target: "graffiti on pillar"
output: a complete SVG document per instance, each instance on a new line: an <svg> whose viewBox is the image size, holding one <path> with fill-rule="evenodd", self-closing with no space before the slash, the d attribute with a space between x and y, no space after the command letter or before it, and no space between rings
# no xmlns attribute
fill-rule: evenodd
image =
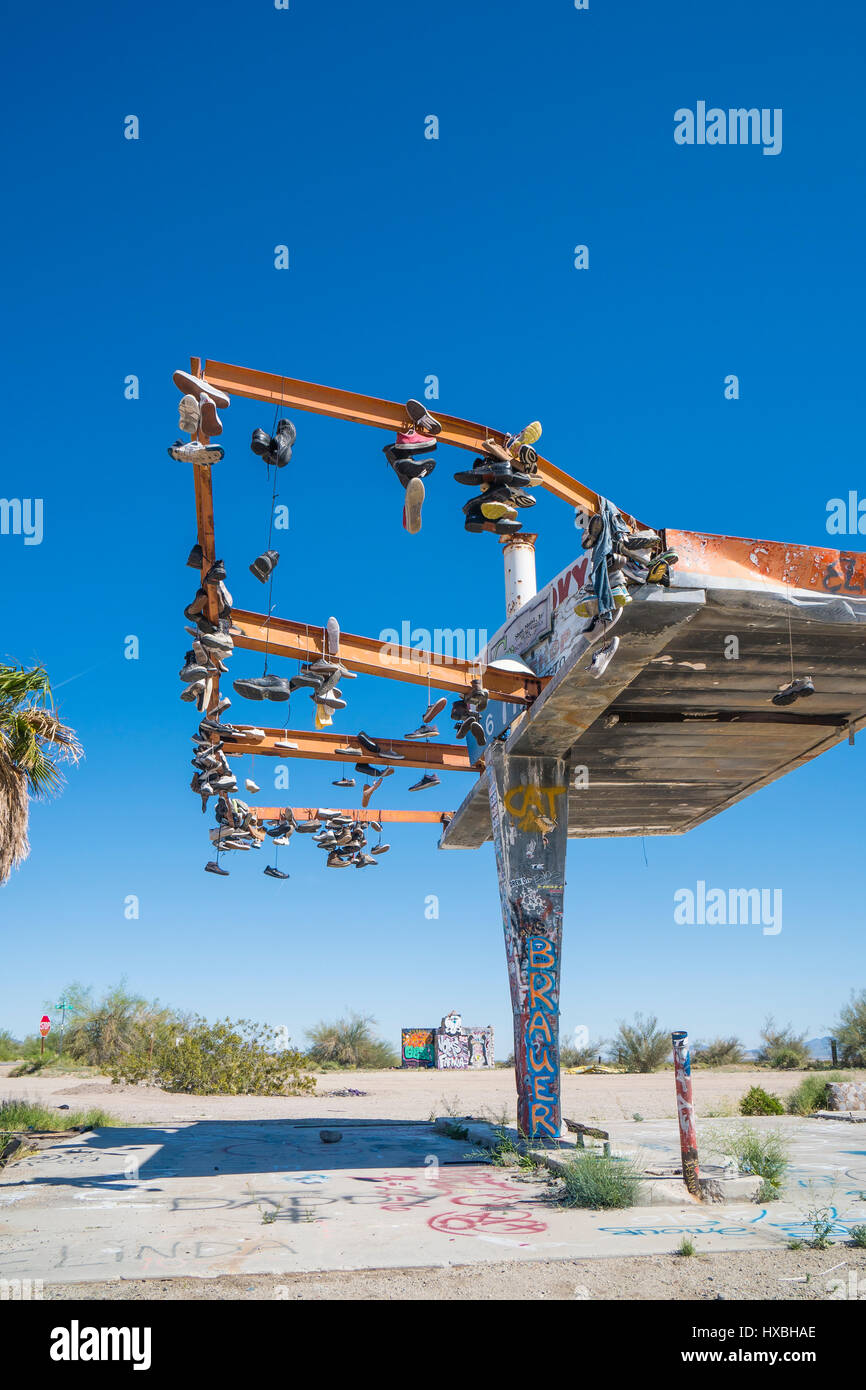
<svg viewBox="0 0 866 1390"><path fill-rule="evenodd" d="M540 832L545 843L548 835L557 827L558 798L566 795L566 789L564 785L542 786L519 784L507 792L504 799L505 808L516 823L519 830L526 833Z"/></svg>
<svg viewBox="0 0 866 1390"><path fill-rule="evenodd" d="M514 1021L514 1052L518 1099L518 1125L529 1137L542 1140L559 1138L561 1121L558 1037L559 1011L559 985L567 816L567 797L564 762L557 758L508 756L497 746L487 754L489 794Z"/></svg>
<svg viewBox="0 0 866 1390"><path fill-rule="evenodd" d="M494 1067L494 1053L493 1030L492 1026L482 1027L473 1027L468 1029L470 1053L469 1063L472 1068Z"/></svg>
<svg viewBox="0 0 866 1390"><path fill-rule="evenodd" d="M433 1067L435 1063L435 1030L430 1028L401 1029L401 1044L402 1064L406 1067Z"/></svg>
<svg viewBox="0 0 866 1390"><path fill-rule="evenodd" d="M688 1190L695 1195L699 1195L699 1179L697 1139L693 1099L690 1054L688 1035L683 1030L672 1033L677 1110L680 1135L683 1180Z"/></svg>
<svg viewBox="0 0 866 1390"><path fill-rule="evenodd" d="M531 1134L559 1138L560 1122L558 1111L559 1064L558 1049L558 961L555 946L545 936L533 936L528 941L528 992L527 1001L528 1017L525 1034L526 1058L526 1075L528 1083Z"/></svg>

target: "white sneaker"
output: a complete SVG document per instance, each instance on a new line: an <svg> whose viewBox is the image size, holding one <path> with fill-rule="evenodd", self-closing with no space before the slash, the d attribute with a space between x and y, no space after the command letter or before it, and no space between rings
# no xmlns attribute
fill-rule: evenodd
<svg viewBox="0 0 866 1390"><path fill-rule="evenodd" d="M615 655L620 643L619 637L615 636L596 650L590 664L590 672L593 677L597 678L601 676Z"/></svg>

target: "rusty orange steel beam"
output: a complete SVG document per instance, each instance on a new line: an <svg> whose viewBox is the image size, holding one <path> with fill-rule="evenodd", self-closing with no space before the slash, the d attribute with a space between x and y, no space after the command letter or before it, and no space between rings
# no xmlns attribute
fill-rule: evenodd
<svg viewBox="0 0 866 1390"><path fill-rule="evenodd" d="M264 741L226 741L224 751L227 756L251 754L279 757L320 759L336 763L363 762L386 766L442 770L473 771L465 746L374 737L383 751L378 756L366 752L352 735L337 735L328 732L266 728ZM241 730L249 726L234 724L234 728Z"/></svg>
<svg viewBox="0 0 866 1390"><path fill-rule="evenodd" d="M340 814L362 824L369 824L372 820L381 824L390 823L402 823L447 824L453 816L454 812L448 811L444 812L417 810L381 810L344 808L294 807L252 807L259 821L280 821L290 809L297 820L308 820L317 819L320 809L339 809Z"/></svg>
<svg viewBox="0 0 866 1390"><path fill-rule="evenodd" d="M209 360L204 363L204 375L213 385L230 394L392 431L412 426L403 404L287 377ZM599 495L539 455L538 460L538 479L553 495L575 507L594 513L599 510ZM436 409L435 414L442 426L438 441L478 453L488 439L504 445L506 432L474 422L443 414ZM627 524L639 526L635 519L622 512Z"/></svg>
<svg viewBox="0 0 866 1390"><path fill-rule="evenodd" d="M461 693L469 690L473 673L479 674L479 664L347 633L340 633L340 659L353 671ZM326 638L323 628L284 619L271 618L268 626L266 616L236 608L233 612L233 622L243 635L234 638L234 646L302 660L321 656ZM506 702L529 704L537 697L546 682L488 667L483 672L483 683L492 698Z"/></svg>

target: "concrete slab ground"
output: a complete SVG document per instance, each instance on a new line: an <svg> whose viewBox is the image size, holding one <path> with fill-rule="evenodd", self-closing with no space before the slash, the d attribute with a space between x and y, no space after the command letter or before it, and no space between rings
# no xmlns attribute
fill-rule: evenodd
<svg viewBox="0 0 866 1390"><path fill-rule="evenodd" d="M447 1138L427 1122L335 1121L331 1115L300 1120L199 1121L102 1130L60 1141L57 1147L14 1162L0 1174L0 1278L40 1278L48 1284L107 1280L430 1267L668 1253L689 1233L704 1251L767 1249L805 1231L810 1182L834 1206L837 1237L866 1220L866 1149L857 1128L788 1119L777 1122L791 1137L795 1166L785 1200L765 1206L746 1204L712 1208L680 1205L598 1213L553 1207L549 1187L476 1161L466 1142ZM636 1128L647 1154L675 1151L675 1121L624 1122L611 1138L634 1144ZM320 1128L340 1128L344 1138L334 1145L320 1142Z"/></svg>

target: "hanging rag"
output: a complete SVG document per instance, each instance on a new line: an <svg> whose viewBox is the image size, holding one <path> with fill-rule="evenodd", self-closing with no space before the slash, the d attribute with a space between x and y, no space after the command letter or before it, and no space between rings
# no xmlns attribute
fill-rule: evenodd
<svg viewBox="0 0 866 1390"><path fill-rule="evenodd" d="M628 533L618 509L604 497L599 496L599 514L602 520L602 529L592 550L592 586L598 605L598 617L603 620L607 620L613 615L614 605L607 567L608 556L617 548L619 543Z"/></svg>

